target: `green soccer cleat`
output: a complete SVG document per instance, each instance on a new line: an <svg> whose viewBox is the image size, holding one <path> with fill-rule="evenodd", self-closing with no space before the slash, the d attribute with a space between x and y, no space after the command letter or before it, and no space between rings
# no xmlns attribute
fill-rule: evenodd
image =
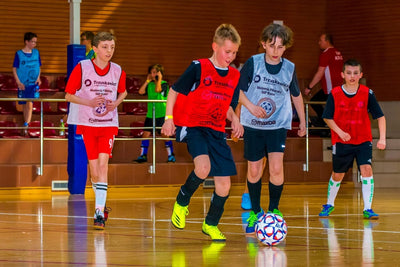
<svg viewBox="0 0 400 267"><path fill-rule="evenodd" d="M174 227L175 227L178 229L184 229L185 227L185 219L188 214L189 214L188 207L189 206L182 206L175 202L173 210L173 215L172 213L171 221Z"/></svg>
<svg viewBox="0 0 400 267"><path fill-rule="evenodd" d="M256 232L255 231L255 226L259 218L260 218L264 215L264 211L262 210L256 214L255 215L254 211L250 211L250 215L248 219L247 218L248 225L246 227L246 232L247 234Z"/></svg>
<svg viewBox="0 0 400 267"><path fill-rule="evenodd" d="M320 217L328 217L334 210L334 206L333 206L329 204L325 204L327 205L323 205L323 209L322 210L319 214Z"/></svg>
<svg viewBox="0 0 400 267"><path fill-rule="evenodd" d="M203 221L202 230L203 233L210 236L213 242L214 241L224 242L226 241L226 237L221 233L217 226L212 226L205 223L205 221Z"/></svg>
<svg viewBox="0 0 400 267"><path fill-rule="evenodd" d="M271 213L278 215L283 218L283 214L277 209L272 210L274 211L268 211Z"/></svg>
<svg viewBox="0 0 400 267"><path fill-rule="evenodd" d="M363 218L366 219L376 220L379 219L379 215L375 213L372 209L367 209L369 210L364 210L363 213Z"/></svg>

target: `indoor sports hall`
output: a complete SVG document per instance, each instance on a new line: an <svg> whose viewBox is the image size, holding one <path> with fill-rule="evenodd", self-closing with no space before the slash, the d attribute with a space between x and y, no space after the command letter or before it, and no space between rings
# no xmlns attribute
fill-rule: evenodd
<svg viewBox="0 0 400 267"><path fill-rule="evenodd" d="M297 1L293 0L273 1L187 1L67 0L16 0L0 2L3 13L0 31L0 171L0 229L3 241L0 245L0 266L400 266L400 210L400 125L398 121L400 94L396 87L400 56L397 45L400 34L400 3L366 1ZM238 174L231 177L232 186L219 227L226 237L226 242L213 242L202 231L202 224L207 212L214 189L213 179L208 177L191 198L185 229L179 230L170 223L177 192L194 166L185 144L173 141L176 163L167 163L164 138L157 134L150 136L148 162L139 164L133 162L139 155L147 109L147 97L137 93L146 79L148 65L159 63L165 67L165 80L172 86L193 60L210 56L213 32L220 23L232 23L243 38L234 65L243 64L252 55L258 53L260 31L271 22L289 25L294 33L294 45L285 52L285 57L295 63L300 90L307 88L318 67L319 54L318 39L321 33L329 32L345 58L355 58L363 64L363 83L373 90L386 117L386 150L375 148L379 134L377 121L372 119L374 184L373 209L380 215L378 220L363 220L363 200L361 178L355 166L347 172L335 202L335 209L329 217L319 217L322 205L326 204L328 183L332 170L332 151L328 128L308 124L306 137L296 136L298 123L294 120L286 141L284 164L285 185L279 207L287 224L288 233L284 241L272 247L261 244L254 235L244 234L250 211L240 208L247 175L247 162L243 155L243 138L235 143L230 137L231 130L228 122L226 132ZM80 34L84 31L113 31L116 38L116 48L112 61L121 65L127 74L126 85L128 96L118 108L120 126L109 163L107 205L109 216L104 230L93 230L94 195L88 170L78 151L71 152L71 139L65 121L68 109L65 99L65 89L71 56L68 46L80 44ZM27 129L22 127L24 120L17 96L18 88L12 72L14 54L24 46L23 33L35 31L42 64L40 76L40 98L33 103L32 121ZM268 166L262 176L261 207L268 208ZM307 121L316 114L309 99L304 97Z"/></svg>

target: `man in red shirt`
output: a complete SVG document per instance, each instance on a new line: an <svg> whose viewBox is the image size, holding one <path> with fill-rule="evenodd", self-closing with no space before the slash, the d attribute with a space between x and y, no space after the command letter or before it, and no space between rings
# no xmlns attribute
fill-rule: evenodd
<svg viewBox="0 0 400 267"><path fill-rule="evenodd" d="M321 90L314 94L310 101L326 101L328 95L334 87L341 86L343 82L343 78L341 77L341 73L343 65L343 58L340 51L337 50L333 45L333 40L330 34L325 33L320 36L319 43L320 49L323 50L319 58L319 65L318 69L313 78L304 92L306 96L311 95L312 89L317 83L321 81ZM314 110L317 114L317 118L313 119L312 122L314 126L326 126L322 118L323 111L324 109L322 105L318 105L314 104L316 105L311 105Z"/></svg>

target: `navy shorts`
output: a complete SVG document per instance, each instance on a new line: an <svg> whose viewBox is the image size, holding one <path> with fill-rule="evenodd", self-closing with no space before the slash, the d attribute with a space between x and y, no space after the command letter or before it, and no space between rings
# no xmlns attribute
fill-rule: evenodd
<svg viewBox="0 0 400 267"><path fill-rule="evenodd" d="M287 133L287 129L282 128L273 130L263 130L253 129L248 127L244 127L244 158L250 161L257 161L261 159L265 156L267 157L269 153L276 152L280 152L284 153Z"/></svg>
<svg viewBox="0 0 400 267"><path fill-rule="evenodd" d="M205 127L179 127L178 125L176 132L176 140L179 142L186 142L188 150L193 159L200 155L208 155L210 159L211 168L209 176L231 176L237 174L236 167L231 151L231 150L226 141L226 137L225 133L213 130L213 129Z"/></svg>
<svg viewBox="0 0 400 267"><path fill-rule="evenodd" d="M25 85L25 90L22 90L18 89L18 98L35 98L35 89L36 85ZM26 104L26 101L19 101L18 104Z"/></svg>
<svg viewBox="0 0 400 267"><path fill-rule="evenodd" d="M165 117L155 118L156 127L162 127L165 120ZM144 123L144 127L153 127L153 118L148 118L147 116ZM154 131L151 129L144 129L144 131L150 132ZM161 129L156 129L156 132L159 134L161 134Z"/></svg>
<svg viewBox="0 0 400 267"><path fill-rule="evenodd" d="M372 142L368 141L358 145L337 143L332 147L332 155L333 171L336 173L344 173L348 171L348 169L352 167L355 158L357 163L358 169L362 165L367 165L365 164L371 165L372 159Z"/></svg>

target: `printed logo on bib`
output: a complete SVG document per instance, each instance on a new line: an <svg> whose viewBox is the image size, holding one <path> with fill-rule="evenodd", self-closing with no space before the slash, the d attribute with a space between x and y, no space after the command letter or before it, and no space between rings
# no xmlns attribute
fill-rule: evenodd
<svg viewBox="0 0 400 267"><path fill-rule="evenodd" d="M258 83L258 81L259 83L261 79L260 75L256 75L254 78L254 82Z"/></svg>
<svg viewBox="0 0 400 267"><path fill-rule="evenodd" d="M223 113L223 109L222 105L219 105L215 107L214 106L213 110L211 110L210 114L212 118L216 120L220 120L222 119L224 115Z"/></svg>
<svg viewBox="0 0 400 267"><path fill-rule="evenodd" d="M102 117L106 115L108 113L107 108L107 104L113 102L110 100L105 100L105 101L98 105L97 107L93 108L93 114L98 117Z"/></svg>
<svg viewBox="0 0 400 267"><path fill-rule="evenodd" d="M90 86L92 83L90 79L86 79L84 82L85 86Z"/></svg>
<svg viewBox="0 0 400 267"><path fill-rule="evenodd" d="M211 76L208 76L204 78L203 82L205 86L208 86L212 85L212 81L213 83L212 78Z"/></svg>
<svg viewBox="0 0 400 267"><path fill-rule="evenodd" d="M257 104L257 105L262 107L266 112L267 113L267 117L265 118L268 118L275 112L276 108L276 106L273 100L269 98L262 98Z"/></svg>

